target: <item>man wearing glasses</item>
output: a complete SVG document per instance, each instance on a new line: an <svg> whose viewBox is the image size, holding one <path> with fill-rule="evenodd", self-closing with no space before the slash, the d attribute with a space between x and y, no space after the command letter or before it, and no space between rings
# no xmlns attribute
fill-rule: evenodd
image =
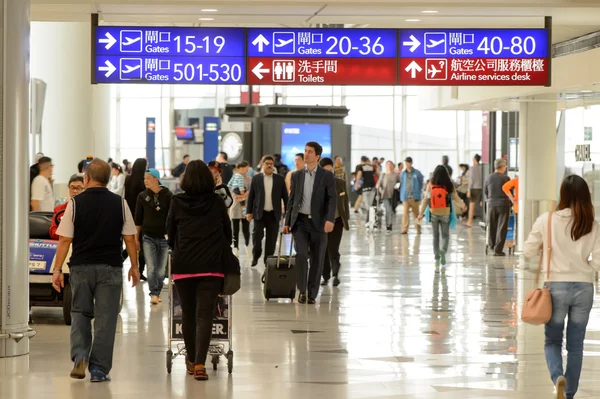
<svg viewBox="0 0 600 399"><path fill-rule="evenodd" d="M62 219L65 211L69 202L68 200L67 202L54 208L54 213L49 233L51 238L54 240L59 240L59 237L56 233ZM84 178L78 175L73 175L70 179L68 184L69 194L69 198L73 198L79 194L84 191Z"/></svg>
<svg viewBox="0 0 600 399"><path fill-rule="evenodd" d="M256 267L262 255L262 241L266 231L264 258L265 266L267 258L275 253L275 251L279 229L279 225L282 218L282 203L287 207L288 195L284 177L275 173L275 159L271 156L265 156L263 159L263 166L262 173L253 177L247 201L247 217L248 222L254 220L253 241L253 258L251 266Z"/></svg>

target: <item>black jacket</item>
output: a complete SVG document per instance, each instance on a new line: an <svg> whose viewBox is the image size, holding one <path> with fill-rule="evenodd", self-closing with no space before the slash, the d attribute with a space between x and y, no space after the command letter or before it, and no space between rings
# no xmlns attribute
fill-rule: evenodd
<svg viewBox="0 0 600 399"><path fill-rule="evenodd" d="M221 176L222 181L224 185L227 185L233 176L233 166L230 165L226 163L219 163L219 167L220 167L222 171Z"/></svg>
<svg viewBox="0 0 600 399"><path fill-rule="evenodd" d="M137 198L135 218L135 225L142 227L143 234L153 238L164 238L166 231L165 225L171 202L173 195L169 189L165 187L161 187L161 191L157 194L148 189L140 193Z"/></svg>
<svg viewBox="0 0 600 399"><path fill-rule="evenodd" d="M231 249L232 237L231 222L222 198L216 193L205 194L200 196L191 196L184 193L173 196L167 223L168 243L172 251L172 273L177 274L212 273L233 273L240 274L240 266Z"/></svg>
<svg viewBox="0 0 600 399"><path fill-rule="evenodd" d="M333 173L322 168L317 167L311 202L311 215L314 225L319 231L324 232L325 222L335 222L335 214L337 203L337 197L334 177ZM286 212L285 226L293 228L295 224L301 209L304 190L305 175L308 173L305 168L293 173L291 179L291 191Z"/></svg>
<svg viewBox="0 0 600 399"><path fill-rule="evenodd" d="M265 197L264 174L263 173L253 176L247 202L247 213L252 214L254 219L260 221L263 217L265 202ZM276 220L280 221L282 216L281 207L282 199L287 210L288 194L284 177L274 173L273 175L272 201Z"/></svg>
<svg viewBox="0 0 600 399"><path fill-rule="evenodd" d="M173 177L178 178L184 173L187 165L186 164L182 162L173 169L172 172Z"/></svg>

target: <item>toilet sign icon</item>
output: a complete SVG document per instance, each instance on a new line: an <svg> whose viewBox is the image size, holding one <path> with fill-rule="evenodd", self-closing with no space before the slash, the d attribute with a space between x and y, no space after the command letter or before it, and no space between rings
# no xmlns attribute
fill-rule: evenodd
<svg viewBox="0 0 600 399"><path fill-rule="evenodd" d="M273 82L295 82L296 78L296 62L293 60L274 60L272 66L272 72Z"/></svg>

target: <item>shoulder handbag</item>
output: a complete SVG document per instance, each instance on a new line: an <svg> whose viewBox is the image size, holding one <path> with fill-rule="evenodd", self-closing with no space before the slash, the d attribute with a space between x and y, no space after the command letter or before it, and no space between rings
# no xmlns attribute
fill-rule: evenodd
<svg viewBox="0 0 600 399"><path fill-rule="evenodd" d="M523 322L534 325L539 325L548 323L552 316L552 301L549 288L545 287L543 288L535 288L529 291L526 295L522 310L521 318ZM550 273L550 264L552 248L551 244L552 240L552 218L553 212L550 210L548 218L548 229L546 255L547 259L546 266L547 279L549 279ZM536 287L538 286L544 257L542 252L537 271L535 283Z"/></svg>

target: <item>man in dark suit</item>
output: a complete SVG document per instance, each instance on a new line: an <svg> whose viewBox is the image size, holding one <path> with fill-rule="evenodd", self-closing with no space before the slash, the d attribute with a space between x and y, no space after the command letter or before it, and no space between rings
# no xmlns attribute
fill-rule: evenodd
<svg viewBox="0 0 600 399"><path fill-rule="evenodd" d="M347 193L347 184L345 180L339 178L335 178L337 204L334 228L332 232L328 234L327 247L324 264L323 273L323 279L322 286L327 286L332 273L333 275L333 286L337 287L340 283L338 276L340 268L340 254L339 250L344 229L348 231L350 214L349 205L349 199ZM328 158L323 158L320 162L320 167L334 173L334 163L332 159Z"/></svg>
<svg viewBox="0 0 600 399"><path fill-rule="evenodd" d="M264 259L266 265L266 258L274 254L279 230L279 226L282 216L282 200L287 210L288 194L284 177L275 173L275 163L274 158L270 156L263 157L263 173L255 175L252 180L247 201L247 217L248 222L254 220L253 241L253 256L252 267L256 266L261 255L262 251L262 240L265 235L265 228L266 230L265 255Z"/></svg>
<svg viewBox="0 0 600 399"><path fill-rule="evenodd" d="M306 304L308 292L308 304L314 304L318 295L320 278L322 272L327 244L327 234L333 231L336 211L336 198L335 183L333 173L317 166L323 151L321 145L315 142L308 142L305 147L305 169L293 173L291 181L291 190L286 215L284 233L288 234L292 232L294 236L297 255L295 265L297 272L297 287L300 292L299 303ZM310 273L308 266L308 253L310 245L311 262Z"/></svg>

